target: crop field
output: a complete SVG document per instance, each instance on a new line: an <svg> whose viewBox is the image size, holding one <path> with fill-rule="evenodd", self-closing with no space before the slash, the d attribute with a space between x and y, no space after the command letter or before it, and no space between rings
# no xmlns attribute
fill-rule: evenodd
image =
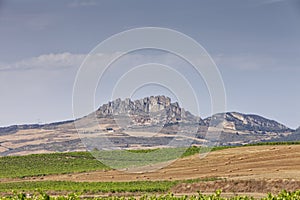
<svg viewBox="0 0 300 200"><path fill-rule="evenodd" d="M19 178L31 176L40 176L52 174L60 174L69 173L91 171L96 170L109 169L93 157L90 153L86 152L72 152L70 153L64 153L42 154L36 154L24 156L9 156L0 158L0 178L12 178L19 177Z"/></svg>
<svg viewBox="0 0 300 200"><path fill-rule="evenodd" d="M111 193L120 192L165 192L169 190L173 186L179 182L177 181L158 181L154 182L150 181L123 182L82 182L60 181L37 181L31 182L0 183L0 192L8 192L15 191L20 192L24 191L29 192L33 192L38 189L43 191L62 192L70 192L91 193L95 194L99 192L104 193L113 192Z"/></svg>
<svg viewBox="0 0 300 200"><path fill-rule="evenodd" d="M189 147L180 158L164 168L152 172L134 173L115 170L106 166L93 157L89 152L80 152L39 154L23 156L9 156L0 158L0 193L1 199L67 199L93 198L98 199L202 199L251 199L251 195L258 199L299 199L300 177L300 145L296 142L291 143L272 143L234 147L218 147L211 149L201 149L197 147ZM151 150L131 150L127 152L139 155L145 155L157 151L156 148ZM183 150L174 148L172 149L164 149L159 152L169 155ZM199 158L199 152L206 152L211 151L205 158ZM109 155L116 156L119 152L115 151L104 154L109 159ZM169 157L156 158L156 162L171 158ZM221 195L213 192L220 190L224 191ZM291 192L279 192L284 189ZM99 154L104 153L97 150ZM268 194L270 192L275 195Z"/></svg>
<svg viewBox="0 0 300 200"><path fill-rule="evenodd" d="M37 190L45 191L60 192L78 192L82 194L86 193L93 194L100 193L135 192L167 192L173 187L180 184L185 183L194 183L211 181L220 180L217 178L208 178L204 179L200 179L175 181L141 181L119 182L82 182L60 181L34 181L12 182L0 183L0 192L28 192L33 192Z"/></svg>
<svg viewBox="0 0 300 200"><path fill-rule="evenodd" d="M94 200L254 200L255 198L251 196L243 195L236 195L229 197L225 197L219 189L215 193L211 194L203 194L199 192L197 195L190 195L176 196L172 193L159 195L143 195L138 197L130 196L129 197L125 196L120 196L98 197L93 197ZM69 194L65 196L54 196L54 197L42 192L38 193L32 194L19 193L15 193L14 195L4 197L0 197L0 200L51 200L49 199L58 200L74 200L87 199L91 199L91 197L86 198L74 193ZM263 200L298 200L300 197L300 191L291 192L283 191L275 195L270 193L265 195L266 196L259 199Z"/></svg>
<svg viewBox="0 0 300 200"><path fill-rule="evenodd" d="M86 172L100 170L108 170L110 168L99 162L90 152L71 152L67 153L36 154L22 156L14 156L0 157L0 178L20 178L34 176L42 176L54 174L63 174L81 172ZM98 154L101 159L109 159L113 157L116 160L127 160L126 164L137 164L137 162L143 163L143 165L147 164L146 161L156 162L163 162L163 161L175 159L174 155L182 153L181 157L187 157L199 153L200 151L207 151L209 150L214 151L231 147L217 147L210 149L201 149L198 147L191 147L186 149L174 148L159 149L159 156L148 154L158 150L143 150L117 151L102 151L94 152L94 154ZM130 160L131 153L135 153L137 160Z"/></svg>
<svg viewBox="0 0 300 200"><path fill-rule="evenodd" d="M0 178L21 178L35 176L41 176L57 174L64 174L80 172L88 172L100 170L109 170L110 168L100 162L89 152L71 152L67 153L36 154L23 156L12 156L0 157ZM186 149L174 148L159 149L159 154L147 154L156 151L156 149L140 150L130 150L127 152L134 153L138 159L130 162L130 155L124 151L107 151L109 152L102 151L94 152L94 154L98 154L101 159L108 159L112 157L116 160L128 160L127 164L137 164L138 161L144 160L148 161L163 162L163 161L175 159L174 155L178 155L178 153L182 153L181 158L182 158L209 151L213 152L225 149L236 148L239 146L224 146L209 148L202 148L194 146ZM248 146L258 146L285 145L283 146L300 144L300 142L276 142L272 143L262 143L254 145L245 145ZM140 158L138 153L142 153ZM148 164L144 161L143 164Z"/></svg>

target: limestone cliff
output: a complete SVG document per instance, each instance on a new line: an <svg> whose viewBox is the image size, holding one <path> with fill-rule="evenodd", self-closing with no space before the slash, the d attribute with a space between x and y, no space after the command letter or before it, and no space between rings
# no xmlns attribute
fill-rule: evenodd
<svg viewBox="0 0 300 200"><path fill-rule="evenodd" d="M137 100L133 100L126 98L125 100L117 99L101 106L96 112L97 118L102 118L116 116L114 117L127 116L129 117L135 122L133 123L154 125L158 123L165 123L165 124L182 122L187 123L203 123L200 117L196 117L189 112L180 107L178 102L172 103L170 97L160 96L152 96Z"/></svg>

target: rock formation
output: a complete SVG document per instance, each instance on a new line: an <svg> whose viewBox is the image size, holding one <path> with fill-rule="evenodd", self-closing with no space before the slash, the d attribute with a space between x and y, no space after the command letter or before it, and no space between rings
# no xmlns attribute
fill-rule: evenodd
<svg viewBox="0 0 300 200"><path fill-rule="evenodd" d="M283 132L289 132L293 131L289 128L273 120L270 120L260 116L251 114L244 114L236 112L226 112L228 113L224 113L216 114L211 117L204 119L204 122L208 125L218 127L216 126L222 127L223 125L224 129L226 129L238 131L259 132L261 133L266 132L282 133Z"/></svg>
<svg viewBox="0 0 300 200"><path fill-rule="evenodd" d="M172 103L170 97L160 96L152 96L141 99L132 101L131 99L127 98L125 100L117 99L101 106L96 112L97 118L116 117L130 117L134 124L142 124L153 125L162 123L166 124L183 122L186 123L204 123L200 118L193 115L189 112L180 107L178 102Z"/></svg>

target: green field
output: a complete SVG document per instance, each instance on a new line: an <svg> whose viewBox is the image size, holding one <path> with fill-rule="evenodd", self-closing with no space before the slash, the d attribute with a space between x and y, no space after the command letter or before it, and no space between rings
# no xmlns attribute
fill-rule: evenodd
<svg viewBox="0 0 300 200"><path fill-rule="evenodd" d="M119 182L83 182L61 181L30 181L14 182L0 183L0 192L13 192L11 191L20 192L33 192L37 190L45 191L68 192L93 193L93 194L99 192L103 193L112 192L112 193L119 192L166 192L172 187L178 184L183 183L191 183L205 181L210 181L221 180L217 178L206 178L204 179L196 179L186 180L178 181L180 180L168 181L141 181Z"/></svg>
<svg viewBox="0 0 300 200"><path fill-rule="evenodd" d="M169 190L173 186L179 182L177 181L154 181L156 182L148 181L124 182L82 182L60 181L35 181L33 182L18 182L0 183L0 192L9 192L13 191L22 192L22 191L27 192L33 192L38 189L42 191L70 192L91 193L95 193L100 192L105 193L110 192L114 193L115 192L164 192Z"/></svg>
<svg viewBox="0 0 300 200"><path fill-rule="evenodd" d="M8 178L19 177L19 178L31 176L39 176L53 174L60 174L77 172L81 172L97 170L108 169L108 168L93 157L90 153L86 152L72 152L70 153L63 153L41 154L37 154L22 156L8 156L0 158L0 178Z"/></svg>

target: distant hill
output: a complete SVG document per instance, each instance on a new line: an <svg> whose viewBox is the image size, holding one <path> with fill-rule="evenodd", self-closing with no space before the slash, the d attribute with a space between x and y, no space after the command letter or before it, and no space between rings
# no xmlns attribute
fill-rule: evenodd
<svg viewBox="0 0 300 200"><path fill-rule="evenodd" d="M152 96L137 100L125 99L126 100L117 99L102 105L94 112L89 115L79 119L42 125L38 124L22 125L17 125L0 128L0 156L49 152L85 151L87 146L88 150L92 150L93 148L102 149L110 148L111 145L123 149L150 148L157 148L169 146L170 141L175 141L174 145L182 144L205 145L214 139L219 145L237 145L261 142L266 141L283 141L300 140L299 129L295 130L289 128L275 121L256 115L231 112L216 114L203 120L200 116L195 116L181 107L178 102L171 102L170 97L160 96ZM78 129L81 136L78 135Z"/></svg>
<svg viewBox="0 0 300 200"><path fill-rule="evenodd" d="M288 132L294 131L284 125L277 122L273 120L267 119L263 117L257 115L251 114L244 114L236 112L228 112L226 113L216 114L211 117L207 118L204 120L205 124L212 126L221 126L225 128L223 129L229 129L237 131L242 131L257 132L261 133L265 132L273 132L277 133Z"/></svg>

